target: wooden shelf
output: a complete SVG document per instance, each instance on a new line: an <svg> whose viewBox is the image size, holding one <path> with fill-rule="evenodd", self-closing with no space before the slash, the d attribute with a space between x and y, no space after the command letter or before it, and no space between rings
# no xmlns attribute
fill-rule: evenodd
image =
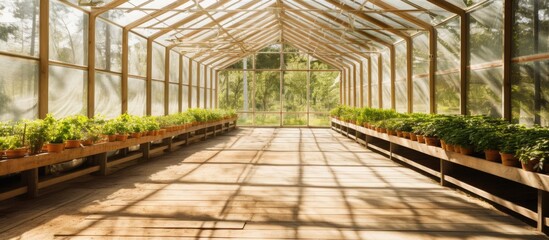
<svg viewBox="0 0 549 240"><path fill-rule="evenodd" d="M377 132L367 128L335 119L332 119L332 129L353 140L372 149L387 155L391 158L409 165L439 179L442 185L451 184L508 209L527 218L538 222L538 230L546 232L549 221L544 214L549 211L549 175L526 171L520 168L505 166L500 163L492 162L472 156L446 151L439 147L431 146L404 138ZM491 193L486 189L482 189L474 184L465 181L453 176L446 175L444 168L445 163L451 163L466 167L483 173L514 182L536 189L538 201L537 212ZM433 169L417 162L419 161L406 156L393 149L402 147L407 148L413 153L415 152L427 155L434 158L439 159L439 169ZM380 141L390 143L390 149L388 150L373 144L374 140L378 145ZM356 132L358 137L348 132ZM362 140L360 133L364 135Z"/></svg>

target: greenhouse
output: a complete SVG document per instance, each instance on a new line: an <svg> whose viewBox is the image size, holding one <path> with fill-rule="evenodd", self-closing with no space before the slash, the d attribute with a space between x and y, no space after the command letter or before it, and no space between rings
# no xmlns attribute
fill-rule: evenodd
<svg viewBox="0 0 549 240"><path fill-rule="evenodd" d="M549 0L1 0L0 5L0 239L548 239L549 227Z"/></svg>

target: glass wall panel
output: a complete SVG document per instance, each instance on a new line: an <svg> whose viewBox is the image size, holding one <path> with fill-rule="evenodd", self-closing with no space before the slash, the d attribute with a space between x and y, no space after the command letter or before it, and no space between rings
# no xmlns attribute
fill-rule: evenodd
<svg viewBox="0 0 549 240"><path fill-rule="evenodd" d="M438 36L437 41L437 69L435 79L435 96L436 112L442 114L460 114L460 61L461 51L460 44L461 40L460 29L460 19L456 17L456 18L436 27Z"/></svg>
<svg viewBox="0 0 549 240"><path fill-rule="evenodd" d="M187 57L183 57L182 68L183 80L183 84L188 85L189 83L189 61L190 61Z"/></svg>
<svg viewBox="0 0 549 240"><path fill-rule="evenodd" d="M179 112L179 85L177 84L169 84L169 102L168 104L169 114L171 114Z"/></svg>
<svg viewBox="0 0 549 240"><path fill-rule="evenodd" d="M87 45L88 39L86 34L88 27L88 14L82 11L57 1L50 1L50 10L49 55L50 59L76 65L87 65Z"/></svg>
<svg viewBox="0 0 549 240"><path fill-rule="evenodd" d="M153 42L152 47L153 45L152 52L152 78L158 80L165 80L165 65L166 63L165 58L165 54L166 52L165 47L155 42Z"/></svg>
<svg viewBox="0 0 549 240"><path fill-rule="evenodd" d="M122 101L121 100L121 75L110 74L101 72L96 72L95 77L95 113L100 114L108 118L113 118L121 114Z"/></svg>
<svg viewBox="0 0 549 240"><path fill-rule="evenodd" d="M259 71L256 72L255 93L255 111L281 111L280 100L280 72Z"/></svg>
<svg viewBox="0 0 549 240"><path fill-rule="evenodd" d="M146 82L144 79L134 78L128 77L128 113L133 115L142 116L146 115Z"/></svg>
<svg viewBox="0 0 549 240"><path fill-rule="evenodd" d="M407 80L407 55L406 42L401 42L395 46L395 99L395 103L396 111L401 112L407 112L408 110Z"/></svg>
<svg viewBox="0 0 549 240"><path fill-rule="evenodd" d="M284 101L283 106L284 106L283 110L287 112L307 112L307 71L285 71L283 77L284 77L283 88L283 97Z"/></svg>
<svg viewBox="0 0 549 240"><path fill-rule="evenodd" d="M48 98L49 112L53 114L56 117L62 117L79 114L86 115L87 113L87 72L82 70L58 66L49 66L49 84L48 86L49 90Z"/></svg>
<svg viewBox="0 0 549 240"><path fill-rule="evenodd" d="M151 102L152 106L152 110L151 114L154 116L158 116L165 115L165 109L164 105L165 99L164 100L165 94L165 83L163 82L156 81L152 81L152 97Z"/></svg>
<svg viewBox="0 0 549 240"><path fill-rule="evenodd" d="M294 53L286 53L282 56L284 56L284 69L306 69L308 68L307 63L308 65L308 55L296 52Z"/></svg>
<svg viewBox="0 0 549 240"><path fill-rule="evenodd" d="M329 114L311 113L309 115L309 126L323 127L330 126L331 122L330 121Z"/></svg>
<svg viewBox="0 0 549 240"><path fill-rule="evenodd" d="M180 69L179 69L181 64L180 63L180 55L177 53L173 51L170 51L170 66L169 71L170 69L169 81L173 83L179 83L179 75Z"/></svg>
<svg viewBox="0 0 549 240"><path fill-rule="evenodd" d="M128 59L128 70L131 75L141 76L145 77L147 72L147 40L133 33L129 32L128 35L129 52Z"/></svg>
<svg viewBox="0 0 549 240"><path fill-rule="evenodd" d="M278 53L261 53L257 55L256 60L256 69L279 69L280 67L280 54Z"/></svg>
<svg viewBox="0 0 549 240"><path fill-rule="evenodd" d="M257 126L280 126L280 114L278 113L274 114L258 113L256 112L254 116L255 116L254 123Z"/></svg>
<svg viewBox="0 0 549 240"><path fill-rule="evenodd" d="M302 114L287 113L283 114L284 119L283 120L283 125L286 126L306 126L307 124L307 114Z"/></svg>
<svg viewBox="0 0 549 240"><path fill-rule="evenodd" d="M206 89L202 87L200 89L199 87L200 95L200 100L199 98L200 103L199 107L206 108L207 108L206 103L206 95L205 91Z"/></svg>
<svg viewBox="0 0 549 240"><path fill-rule="evenodd" d="M369 88L368 81L368 74L369 66L368 68L369 60L365 59L363 61L363 82L362 86L363 96L363 107L367 107L368 105L368 86Z"/></svg>
<svg viewBox="0 0 549 240"><path fill-rule="evenodd" d="M200 74L199 72L198 63L194 61L192 61L192 66L191 70L192 76L192 85L194 86L198 86L198 74ZM193 96L196 92L197 91L193 91Z"/></svg>
<svg viewBox="0 0 549 240"><path fill-rule="evenodd" d="M0 6L0 51L32 56L38 56L39 50L39 0L3 0Z"/></svg>
<svg viewBox="0 0 549 240"><path fill-rule="evenodd" d="M195 86L193 86L192 89L191 106L193 108L197 108L198 106L198 99L196 94L198 90L199 89Z"/></svg>
<svg viewBox="0 0 549 240"><path fill-rule="evenodd" d="M429 42L427 33L421 33L413 38L413 76L412 80L413 84L413 112L421 112L425 113L429 112L429 80L428 76L429 70Z"/></svg>
<svg viewBox="0 0 549 240"><path fill-rule="evenodd" d="M496 117L502 117L501 107L502 85L501 79L503 79L502 68L498 67L499 68L489 68L470 71L469 79L468 108L469 114L474 115L484 115Z"/></svg>
<svg viewBox="0 0 549 240"><path fill-rule="evenodd" d="M339 72L311 72L310 85L310 112L327 112L336 107L339 103L339 86L340 76Z"/></svg>
<svg viewBox="0 0 549 240"><path fill-rule="evenodd" d="M382 72L383 70L382 77L382 104L384 109L391 109L391 65L390 52L391 51L387 50L383 52L382 51L381 57L382 55Z"/></svg>
<svg viewBox="0 0 549 240"><path fill-rule="evenodd" d="M207 89L206 94L206 108L212 108L211 101L211 89Z"/></svg>
<svg viewBox="0 0 549 240"><path fill-rule="evenodd" d="M372 70L371 77L371 99L372 105L371 107L375 108L379 108L379 87L378 89L379 83L379 56L377 55L372 55L371 58L371 72Z"/></svg>
<svg viewBox="0 0 549 240"><path fill-rule="evenodd" d="M122 28L98 19L96 21L96 29L95 60L96 68L111 71L117 72L121 72L122 44Z"/></svg>
<svg viewBox="0 0 549 240"><path fill-rule="evenodd" d="M250 110L251 103L252 83L251 79L246 78L246 84L244 84L243 77L244 73L249 74L249 72L235 71L224 71L220 73L220 83L219 104L220 108L229 109L233 109L246 112Z"/></svg>
<svg viewBox="0 0 549 240"><path fill-rule="evenodd" d="M184 111L188 109L189 107L188 95L189 95L188 87L187 85L183 85L182 91L183 93L182 106L182 110Z"/></svg>
<svg viewBox="0 0 549 240"><path fill-rule="evenodd" d="M494 0L484 5L479 9L474 11L469 14L470 29L469 48L469 55L471 67L469 71L468 98L467 104L469 114L482 114L497 117L502 117L502 92L501 87L503 83L502 71L502 67L493 67L502 64L503 50L503 0Z"/></svg>
<svg viewBox="0 0 549 240"><path fill-rule="evenodd" d="M38 62L36 61L14 58L0 55L0 72L2 73L0 76L0 121L11 120L30 119L34 119L38 117L38 87L39 71Z"/></svg>

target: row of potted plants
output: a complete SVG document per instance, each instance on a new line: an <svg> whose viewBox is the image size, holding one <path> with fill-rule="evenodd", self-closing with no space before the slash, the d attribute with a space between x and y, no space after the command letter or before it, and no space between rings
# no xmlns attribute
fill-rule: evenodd
<svg viewBox="0 0 549 240"><path fill-rule="evenodd" d="M185 112L164 116L135 116L127 114L123 114L113 119L108 120L101 116L90 118L80 115L70 116L58 119L49 114L44 119L0 122L0 157L13 158L23 157L28 154L33 155L43 152L62 152L66 148L75 148L92 145L104 141L125 141L129 138L137 138L148 135L150 136L159 135L169 131L183 130L188 127L215 121L237 117L235 111L222 110L190 109Z"/></svg>
<svg viewBox="0 0 549 240"><path fill-rule="evenodd" d="M507 166L519 166L522 162L522 166L525 170L532 171L545 172L549 157L549 128L537 126L532 127L516 124L512 124L502 119L483 116L470 116L408 113L398 113L392 110L365 108L355 108L344 106L340 106L331 110L331 116L340 120L369 128L379 132L403 137L433 146L439 146L448 151L452 151L467 155L484 154L486 160L502 163Z"/></svg>

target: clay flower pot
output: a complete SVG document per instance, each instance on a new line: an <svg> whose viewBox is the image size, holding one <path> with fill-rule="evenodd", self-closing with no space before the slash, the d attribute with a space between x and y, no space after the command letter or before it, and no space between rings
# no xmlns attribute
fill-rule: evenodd
<svg viewBox="0 0 549 240"><path fill-rule="evenodd" d="M123 142L127 140L129 136L128 134L118 134L120 135L116 135L116 141L123 141Z"/></svg>
<svg viewBox="0 0 549 240"><path fill-rule="evenodd" d="M405 138L409 138L410 134L409 132L402 132L402 137Z"/></svg>
<svg viewBox="0 0 549 240"><path fill-rule="evenodd" d="M499 153L499 151L490 149L485 149L487 150L484 150L485 155L485 159L489 161L496 162L500 162L501 156Z"/></svg>
<svg viewBox="0 0 549 240"><path fill-rule="evenodd" d="M460 153L464 155L472 155L473 153L473 149L469 147L459 146L460 150Z"/></svg>
<svg viewBox="0 0 549 240"><path fill-rule="evenodd" d="M451 151L454 152L455 150L455 149L454 145L448 144L446 144L446 149L447 151Z"/></svg>
<svg viewBox="0 0 549 240"><path fill-rule="evenodd" d="M107 138L108 138L108 142L115 142L117 138L117 135L108 135Z"/></svg>
<svg viewBox="0 0 549 240"><path fill-rule="evenodd" d="M79 140L66 140L65 144L65 148L67 149L76 148L80 147L81 141Z"/></svg>
<svg viewBox="0 0 549 240"><path fill-rule="evenodd" d="M506 153L502 153L500 152L501 159L502 161L502 165L507 166L516 167L520 166L520 161L516 158L514 154Z"/></svg>
<svg viewBox="0 0 549 240"><path fill-rule="evenodd" d="M65 150L65 143L50 143L48 144L47 145L47 149L48 153L59 153Z"/></svg>
<svg viewBox="0 0 549 240"><path fill-rule="evenodd" d="M417 141L420 143L425 143L425 139L423 135L416 135L417 137Z"/></svg>
<svg viewBox="0 0 549 240"><path fill-rule="evenodd" d="M438 137L430 137L424 136L425 142L427 145L432 146L440 146L440 141Z"/></svg>
<svg viewBox="0 0 549 240"><path fill-rule="evenodd" d="M524 170L532 172L536 172L535 171L534 167L539 163L539 160L530 160L532 161L528 161L528 163L521 162L522 168Z"/></svg>
<svg viewBox="0 0 549 240"><path fill-rule="evenodd" d="M410 139L410 140L414 141L418 141L417 136L415 133L410 133L409 137Z"/></svg>
<svg viewBox="0 0 549 240"><path fill-rule="evenodd" d="M27 153L28 152L28 148L19 148L15 149L7 150L5 151L5 155L8 159L19 158L24 157Z"/></svg>
<svg viewBox="0 0 549 240"><path fill-rule="evenodd" d="M445 140L441 139L440 141L440 145L442 149L447 150L446 144Z"/></svg>
<svg viewBox="0 0 549 240"><path fill-rule="evenodd" d="M83 140L82 143L81 141L82 145L86 146L90 146L94 144L93 140L89 139L85 139L87 140Z"/></svg>

